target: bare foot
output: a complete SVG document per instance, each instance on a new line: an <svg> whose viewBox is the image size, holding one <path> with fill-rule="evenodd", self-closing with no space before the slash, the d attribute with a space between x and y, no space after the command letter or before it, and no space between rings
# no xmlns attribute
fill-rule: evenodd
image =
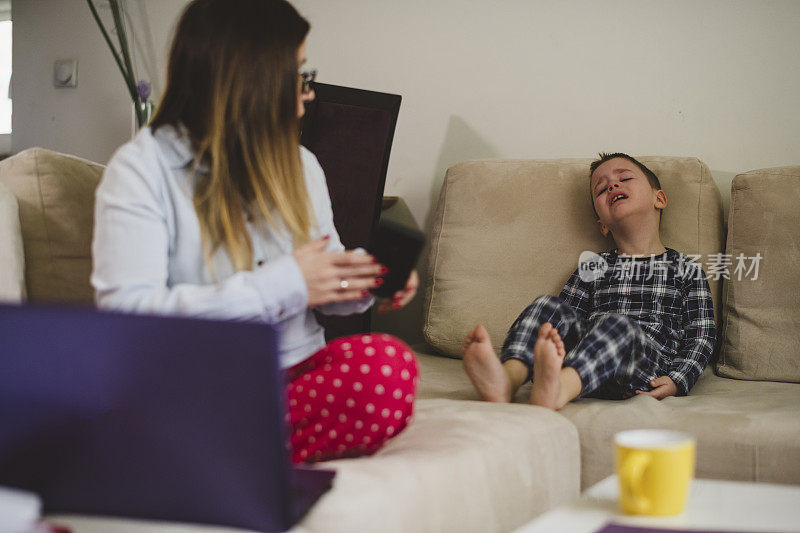
<svg viewBox="0 0 800 533"><path fill-rule="evenodd" d="M562 360L563 365L563 359L566 354L565 346L563 341L560 335L555 327L551 327L549 334L549 338L556 346L557 351L558 355ZM551 323L547 323L548 325Z"/></svg>
<svg viewBox="0 0 800 533"><path fill-rule="evenodd" d="M488 333L482 325L478 325L467 337L464 343L463 365L466 372L482 399L491 402L509 402L511 398L511 382L498 357L492 347Z"/></svg>
<svg viewBox="0 0 800 533"><path fill-rule="evenodd" d="M549 323L545 323L540 328L537 341L534 346L534 377L530 400L531 404L542 406L554 410L558 408L557 402L560 390L560 382L559 378L565 355L565 348L562 340L556 329Z"/></svg>

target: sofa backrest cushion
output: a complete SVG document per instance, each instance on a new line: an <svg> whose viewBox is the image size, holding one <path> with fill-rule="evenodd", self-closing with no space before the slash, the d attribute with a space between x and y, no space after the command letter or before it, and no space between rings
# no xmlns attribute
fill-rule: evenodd
<svg viewBox="0 0 800 533"><path fill-rule="evenodd" d="M28 299L32 302L59 302L93 305L94 299L89 280L91 269L91 245L93 222L94 193L103 172L104 166L86 160L40 148L31 148L0 162L0 181L17 197L25 258L25 276Z"/></svg>
<svg viewBox="0 0 800 533"><path fill-rule="evenodd" d="M0 182L0 303L21 303L25 297L24 268L24 255L18 211L17 198Z"/></svg>
<svg viewBox="0 0 800 533"><path fill-rule="evenodd" d="M434 217L425 297L423 333L430 344L445 355L460 357L464 337L478 322L486 325L496 349L500 348L509 327L518 314L539 294L558 294L577 266L580 253L586 250L598 252L613 249L613 240L601 237L593 211L588 184L590 159L557 159L553 160L484 160L461 163L448 169ZM694 157L641 157L641 161L658 176L668 198L668 205L662 215L661 236L665 245L687 254L700 254L704 268L709 256L723 251L723 213L719 191L707 166ZM715 301L715 313L719 311L719 281L709 280Z"/></svg>
<svg viewBox="0 0 800 533"><path fill-rule="evenodd" d="M743 379L800 382L800 288L800 224L798 220L800 205L800 165L751 171L736 176L732 183L731 199L726 250L732 261L731 275L726 287L723 311L723 341L717 367L718 375ZM739 262L743 268L737 271Z"/></svg>

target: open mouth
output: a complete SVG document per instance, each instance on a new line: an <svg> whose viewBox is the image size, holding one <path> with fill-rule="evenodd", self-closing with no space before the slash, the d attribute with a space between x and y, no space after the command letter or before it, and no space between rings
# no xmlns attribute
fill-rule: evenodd
<svg viewBox="0 0 800 533"><path fill-rule="evenodd" d="M619 193L612 198L611 201L610 205L614 205L617 201L629 198L627 196L621 193Z"/></svg>

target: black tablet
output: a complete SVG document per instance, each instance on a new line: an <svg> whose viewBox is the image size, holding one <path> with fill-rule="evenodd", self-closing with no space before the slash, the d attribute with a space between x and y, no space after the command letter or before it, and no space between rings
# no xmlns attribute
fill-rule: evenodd
<svg viewBox="0 0 800 533"><path fill-rule="evenodd" d="M368 250L380 263L388 268L389 272L383 276L384 283L371 291L377 298L391 298L395 292L403 289L408 278L415 266L425 241L423 233L416 229L388 220L380 220L371 238Z"/></svg>

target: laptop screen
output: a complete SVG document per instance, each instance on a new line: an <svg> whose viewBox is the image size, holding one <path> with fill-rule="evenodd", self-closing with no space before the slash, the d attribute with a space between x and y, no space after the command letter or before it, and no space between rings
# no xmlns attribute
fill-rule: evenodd
<svg viewBox="0 0 800 533"><path fill-rule="evenodd" d="M290 471L284 433L283 382L278 368L275 333L268 325L104 313L85 309L0 306L0 484L37 492L43 499L45 513L78 513L217 524L267 531L288 529L293 520Z"/></svg>

